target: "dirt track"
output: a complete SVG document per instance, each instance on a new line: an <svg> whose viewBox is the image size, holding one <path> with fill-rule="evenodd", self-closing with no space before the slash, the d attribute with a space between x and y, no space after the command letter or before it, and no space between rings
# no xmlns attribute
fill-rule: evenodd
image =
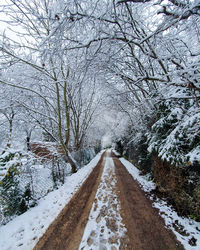
<svg viewBox="0 0 200 250"><path fill-rule="evenodd" d="M116 187L121 209L120 213L128 233L119 239L121 244L120 249L143 250L164 250L183 249L182 245L177 241L173 233L166 229L163 221L158 214L158 211L152 207L151 201L147 199L144 193L115 155L111 154L115 165L115 172L117 179L117 183ZM82 186L63 210L55 221L50 226L38 243L34 249L37 250L57 250L55 249L64 250L64 249L73 250L78 249L88 220L89 215L101 178L102 173L104 166L104 162L105 154L103 154L99 162ZM107 249L105 248L90 248L89 245L86 249ZM116 249L113 245L108 249Z"/></svg>
<svg viewBox="0 0 200 250"><path fill-rule="evenodd" d="M103 163L104 153L97 165L79 190L74 196L71 200L61 212L55 221L49 227L46 232L35 247L34 250L62 250L67 249L69 250L78 249L84 229L86 225L89 214L98 186L103 168Z"/></svg>
<svg viewBox="0 0 200 250"><path fill-rule="evenodd" d="M114 157L113 158L115 165L118 182L118 187L120 191L121 211L122 217L124 218L124 222L128 231L129 245L125 248L121 247L121 249L127 249L136 250L140 249L149 250L166 250L183 249L182 245L177 241L175 235L171 231L166 229L164 223L162 219L158 214L157 210L153 208L150 200L146 198L145 193L141 189L138 184L127 171L123 165L118 158Z"/></svg>

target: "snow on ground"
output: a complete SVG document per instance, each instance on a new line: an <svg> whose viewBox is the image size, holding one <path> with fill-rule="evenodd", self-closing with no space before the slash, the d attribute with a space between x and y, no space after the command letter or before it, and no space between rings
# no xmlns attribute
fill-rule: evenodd
<svg viewBox="0 0 200 250"><path fill-rule="evenodd" d="M116 156L120 156L120 152L119 154L115 149L112 149L112 150Z"/></svg>
<svg viewBox="0 0 200 250"><path fill-rule="evenodd" d="M155 202L153 203L153 207L159 209L159 213L161 217L163 217L167 228L169 228L173 231L177 238L182 244L186 250L199 250L200 248L200 223L188 218L178 216L176 212L164 201L158 198L157 198ZM128 161L123 158L120 158L120 160L125 167L135 180L139 183L141 187L145 192L149 192L154 189L155 189L155 185L152 181L148 180L148 178L149 177L140 175L140 171L132 164ZM189 244L189 240L191 242L195 241L196 238L196 246L192 246ZM152 196L149 198L152 199Z"/></svg>
<svg viewBox="0 0 200 250"><path fill-rule="evenodd" d="M140 171L132 164L128 161L123 158L120 158L120 160L125 167L127 168L128 172L132 175L134 179L138 181L142 188L145 192L149 192L155 189L156 186L155 186L154 182L150 181L149 179L148 181L148 176L144 176L140 175Z"/></svg>
<svg viewBox="0 0 200 250"><path fill-rule="evenodd" d="M99 186L96 195L89 217L89 219L85 229L79 249L119 249L120 244L120 240L126 232L125 226L122 222L122 219L120 215L120 206L119 201L117 195L116 184L117 180L114 171L114 163L112 158L108 157L110 151L107 151L107 155L103 172Z"/></svg>
<svg viewBox="0 0 200 250"><path fill-rule="evenodd" d="M0 227L0 250L31 250L35 245L51 223L53 222L63 208L69 201L73 195L80 187L85 180L89 175L98 162L103 152L101 152L87 165L79 170L78 172L70 176L66 177L64 185L57 190L50 193L45 197L39 200L38 206L32 208L23 214L17 217L13 220L4 226Z"/></svg>

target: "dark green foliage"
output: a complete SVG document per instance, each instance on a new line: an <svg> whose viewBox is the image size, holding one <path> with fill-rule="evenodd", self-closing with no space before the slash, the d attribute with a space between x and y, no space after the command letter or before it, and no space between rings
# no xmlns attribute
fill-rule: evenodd
<svg viewBox="0 0 200 250"><path fill-rule="evenodd" d="M0 157L0 166L5 166L5 164L9 161L14 158L15 154L14 153L10 153L8 154L4 157Z"/></svg>
<svg viewBox="0 0 200 250"><path fill-rule="evenodd" d="M27 211L28 208L26 202L24 198L23 198L20 203L19 208L19 213L21 214Z"/></svg>
<svg viewBox="0 0 200 250"><path fill-rule="evenodd" d="M198 104L196 100L188 98L190 99L174 99L161 102L157 107L157 119L155 119L153 124L151 124L150 132L148 132L148 138L149 150L152 152L157 152L162 159L167 161L177 166L187 166L191 164L197 163L198 154L200 146L200 125ZM195 160L194 156L197 157ZM153 115L155 116L155 112Z"/></svg>
<svg viewBox="0 0 200 250"><path fill-rule="evenodd" d="M147 144L147 140L145 136L142 136L136 147L136 153L138 161L138 165L139 165L141 169L148 173L151 172L152 164L151 153L150 155L148 151L147 150L148 146Z"/></svg>
<svg viewBox="0 0 200 250"><path fill-rule="evenodd" d="M29 202L31 199L31 195L30 184L26 186L25 191L20 189L19 181L20 167L19 158L20 154L18 153L9 153L4 156L3 154L1 158L0 159L0 166L6 170L7 168L7 172L6 174L0 183L0 202L2 209L2 213L3 217L8 219L13 216L22 214L23 213L27 210L29 206ZM8 167L8 164L13 160L13 158L15 163Z"/></svg>
<svg viewBox="0 0 200 250"><path fill-rule="evenodd" d="M31 193L30 184L27 184L26 189L25 187L24 197L27 202L29 202L32 198Z"/></svg>
<svg viewBox="0 0 200 250"><path fill-rule="evenodd" d="M27 211L29 207L30 207L34 206L34 202L33 202L31 194L30 185L28 184L25 189L25 191L22 191L19 186L18 175L17 167L15 166L11 166L13 167L10 167L6 175L3 179L0 186L0 199L1 205L3 208L2 212L4 217L11 217L15 215L19 215Z"/></svg>
<svg viewBox="0 0 200 250"><path fill-rule="evenodd" d="M35 199L34 201L32 194L30 186L30 183L26 185L24 195L23 193L23 198L25 205L24 203L26 210L24 212L28 210L30 207L34 207L37 203ZM23 213L23 212L21 209L20 211Z"/></svg>
<svg viewBox="0 0 200 250"><path fill-rule="evenodd" d="M0 188L1 203L3 207L3 214L5 217L8 216L18 215L21 214L20 208L22 200L22 193L19 187L19 182L17 179L17 170L16 166L13 165L13 166L9 168L7 173L5 177L3 179Z"/></svg>
<svg viewBox="0 0 200 250"><path fill-rule="evenodd" d="M140 137L135 141L133 141L127 145L126 146L125 155L127 159L132 161L135 165L145 173L149 173L151 172L152 164L152 157L150 153L148 152L147 147L148 149L147 138L143 135ZM117 151L119 152L118 149Z"/></svg>
<svg viewBox="0 0 200 250"><path fill-rule="evenodd" d="M120 155L123 155L123 152L124 148L122 143L121 140L118 140L116 143L116 147L117 153L118 151Z"/></svg>

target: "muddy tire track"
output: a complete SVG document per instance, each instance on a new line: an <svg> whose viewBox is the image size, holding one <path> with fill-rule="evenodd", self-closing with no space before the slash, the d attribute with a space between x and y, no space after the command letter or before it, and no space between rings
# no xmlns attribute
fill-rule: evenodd
<svg viewBox="0 0 200 250"><path fill-rule="evenodd" d="M101 177L104 165L104 153L96 166L81 187L66 206L61 212L57 218L49 227L45 233L34 248L34 250L53 250L78 249L85 227L87 223L88 218L92 205L95 196Z"/></svg>
<svg viewBox="0 0 200 250"><path fill-rule="evenodd" d="M125 232L119 239L117 234L110 240L102 241L103 244L93 248L92 247L94 240L97 236L93 230L87 239L88 248L93 250L98 249L106 249L105 245L110 244L108 249L117 250L115 249L128 250L173 250L184 249L182 245L177 241L175 236L171 230L166 229L163 219L158 215L158 210L152 207L152 203L146 196L137 183L128 172L124 166L116 156L112 152L111 157L113 158L115 171L114 175L108 171L107 177L103 179L106 182L101 184L102 191L105 190L104 184L111 182L113 178L116 178L116 186L112 188L112 193L116 193L120 206L120 214L122 218L122 226L126 228ZM94 203L94 212L98 209L96 196L97 190L100 185L101 178L105 163L105 152L94 169L78 191L62 211L54 222L50 226L34 248L34 250L75 250L79 248L86 226L93 203ZM119 219L113 214L107 219L109 205L104 210L100 209L100 216L95 217L97 224L103 219L107 220L105 224L107 228L100 228L102 236L109 230L115 232L116 230L115 226ZM107 201L109 192L105 192L102 202ZM118 240L120 241L120 247L115 245ZM113 201L111 201L112 206L118 205ZM102 200L100 196L98 200Z"/></svg>
<svg viewBox="0 0 200 250"><path fill-rule="evenodd" d="M177 241L175 236L171 230L166 229L163 219L158 215L158 210L152 207L152 203L145 195L137 183L128 172L124 166L116 156L112 152L112 156L115 164L115 170L117 177L117 186L120 191L119 195L119 199L121 204L121 215L123 219L123 223L126 225L127 231L127 235L122 239L120 249L141 250L169 250L184 249L182 245Z"/></svg>

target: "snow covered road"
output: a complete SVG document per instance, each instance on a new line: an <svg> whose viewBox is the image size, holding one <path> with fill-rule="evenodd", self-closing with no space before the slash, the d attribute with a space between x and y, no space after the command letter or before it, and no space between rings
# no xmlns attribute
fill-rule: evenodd
<svg viewBox="0 0 200 250"><path fill-rule="evenodd" d="M67 177L64 185L57 190L51 192L46 196L39 200L38 206L32 208L23 214L17 217L4 226L0 227L0 250L31 250L35 245L39 239L45 232L49 226L55 219L61 211L66 205L84 182L97 164L100 159L103 152L101 152L87 165L78 171L77 173Z"/></svg>
<svg viewBox="0 0 200 250"><path fill-rule="evenodd" d="M145 176L141 176L139 170L130 163L124 159L119 159L111 150L98 155L90 164L80 170L75 174L67 178L66 184L57 190L48 194L45 198L40 200L39 206L33 208L4 226L0 227L0 250L30 250L34 248L36 250L53 250L57 249L62 250L66 249L93 250L99 249L106 250L128 249L132 250L145 249L187 249L198 250L200 242L199 232L200 224L190 220L180 218L168 207L160 201L152 203L146 196L144 192L149 192L156 187L153 182L148 180ZM183 225L188 235L184 236L173 229L174 222L178 220ZM197 241L197 246L190 246L189 241L193 236ZM152 207L155 207L162 211L159 216L159 211ZM161 217L161 216L165 218L165 224Z"/></svg>
<svg viewBox="0 0 200 250"><path fill-rule="evenodd" d="M105 158L105 164L103 173L94 201L84 233L81 243L78 250L87 249L119 249L120 243L120 239L124 236L127 231L124 224L122 223L122 219L120 215L120 202L117 193L118 191L116 187L117 179L115 174L114 163L108 152Z"/></svg>
<svg viewBox="0 0 200 250"><path fill-rule="evenodd" d="M124 249L136 250L141 249L153 250L162 249L171 249L169 250L183 249L183 246L177 241L175 236L172 231L165 228L164 222L159 215L157 210L152 207L152 203L147 198L141 189L138 184L128 172L124 166L112 151L107 151L79 190L52 225L49 228L36 246L34 250L77 249L81 250L100 249L104 250L109 249L113 250Z"/></svg>

